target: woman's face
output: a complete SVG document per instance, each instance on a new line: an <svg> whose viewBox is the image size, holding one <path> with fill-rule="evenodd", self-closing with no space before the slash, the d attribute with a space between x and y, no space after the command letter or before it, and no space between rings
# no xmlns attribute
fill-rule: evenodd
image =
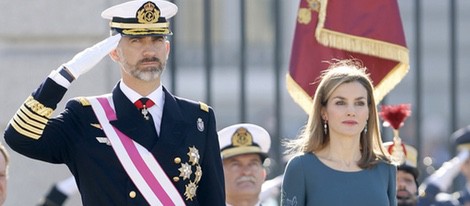
<svg viewBox="0 0 470 206"><path fill-rule="evenodd" d="M322 118L328 122L328 125L330 137L340 136L359 137L366 125L369 115L368 97L366 88L358 82L351 82L349 83L344 83L336 88L328 99L326 107L322 109Z"/></svg>

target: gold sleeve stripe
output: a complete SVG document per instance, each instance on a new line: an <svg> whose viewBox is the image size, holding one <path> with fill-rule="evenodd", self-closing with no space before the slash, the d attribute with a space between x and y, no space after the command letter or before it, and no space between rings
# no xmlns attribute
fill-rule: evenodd
<svg viewBox="0 0 470 206"><path fill-rule="evenodd" d="M25 121L24 122L30 125L40 129L44 129L45 128L45 124L43 123L38 122L30 118L22 112L18 112L15 116L14 118L18 118L16 117L22 118L20 119ZM18 121L17 119L16 121Z"/></svg>
<svg viewBox="0 0 470 206"><path fill-rule="evenodd" d="M208 105L202 102L198 102L200 103L200 109L206 112L209 112L209 108Z"/></svg>
<svg viewBox="0 0 470 206"><path fill-rule="evenodd" d="M46 118L42 116L40 116L30 111L27 107L23 105L18 112L18 113L22 113L28 117L30 119L36 120L38 122L45 124L48 122L48 118Z"/></svg>
<svg viewBox="0 0 470 206"><path fill-rule="evenodd" d="M53 110L54 109L45 106L36 100L31 96L29 96L25 102L24 104L29 108L35 113L39 115L44 117L49 118L52 116Z"/></svg>
<svg viewBox="0 0 470 206"><path fill-rule="evenodd" d="M46 107L31 96L29 96L24 103L17 112L16 114L10 122L12 126L18 133L36 140L40 138L47 123L53 112L53 108Z"/></svg>
<svg viewBox="0 0 470 206"><path fill-rule="evenodd" d="M30 132L25 130L15 123L14 120L11 120L10 125L12 125L13 128L19 133L23 135L31 138L36 140L40 138L40 135L36 134Z"/></svg>
<svg viewBox="0 0 470 206"><path fill-rule="evenodd" d="M24 128L24 129L37 134L42 134L43 130L44 129L37 128L32 126L26 122L21 119L18 115L15 115L13 118L14 122L22 128Z"/></svg>

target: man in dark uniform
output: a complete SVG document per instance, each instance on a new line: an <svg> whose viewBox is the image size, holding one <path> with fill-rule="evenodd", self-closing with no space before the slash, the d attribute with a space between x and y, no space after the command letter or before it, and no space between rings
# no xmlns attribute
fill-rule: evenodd
<svg viewBox="0 0 470 206"><path fill-rule="evenodd" d="M102 17L110 20L112 36L78 54L71 60L52 72L44 82L27 99L14 116L5 131L5 140L15 151L32 158L52 163L65 163L74 176L84 205L225 205L224 178L214 112L210 106L174 96L161 84L161 75L165 67L170 49L170 44L166 37L172 34L167 20L177 13L177 6L167 1L157 0L146 1L136 0L114 6L104 11ZM89 70L108 54L116 62L120 65L121 79L110 94L94 97L75 98L67 102L65 110L56 117L51 117L53 111L66 92L71 82Z"/></svg>
<svg viewBox="0 0 470 206"><path fill-rule="evenodd" d="M262 190L262 186L266 178L266 171L263 166L263 162L267 157L271 142L269 133L263 128L257 125L246 123L230 125L219 131L220 153L223 159L223 163L225 179L225 184L227 205L234 206L256 206L260 205L260 194Z"/></svg>
<svg viewBox="0 0 470 206"><path fill-rule="evenodd" d="M427 178L425 180L419 189L419 200L418 205L423 206L427 206L431 205L436 206L455 206L459 205L468 206L470 205L470 125L455 131L451 138L455 143L457 151L457 155L453 158L443 164L440 168ZM460 191L452 194L446 193L460 172L466 180L464 188Z"/></svg>
<svg viewBox="0 0 470 206"><path fill-rule="evenodd" d="M397 200L398 206L416 206L418 199L418 184L417 180L419 173L417 166L417 150L413 147L407 144L401 143L398 147L392 142L385 142L384 146L392 157L400 157L405 158L401 161L402 163L397 166L397 173L396 177L397 181Z"/></svg>

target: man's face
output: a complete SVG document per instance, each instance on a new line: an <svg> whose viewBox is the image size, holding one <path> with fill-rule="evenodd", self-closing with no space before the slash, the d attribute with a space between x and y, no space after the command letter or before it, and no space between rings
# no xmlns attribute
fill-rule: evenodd
<svg viewBox="0 0 470 206"><path fill-rule="evenodd" d="M123 75L128 75L139 80L150 81L159 79L166 65L167 58L169 53L169 43L164 36L123 36L116 50L111 53L111 57L120 64L123 70Z"/></svg>
<svg viewBox="0 0 470 206"><path fill-rule="evenodd" d="M417 201L417 186L413 175L407 172L402 170L398 170L396 178L397 178L397 195L398 205L401 206L411 206L416 205Z"/></svg>
<svg viewBox="0 0 470 206"><path fill-rule="evenodd" d="M262 164L260 156L257 154L244 154L224 159L223 163L225 179L225 185L227 200L233 200L247 198L257 198L261 191L261 187L266 177L266 172Z"/></svg>
<svg viewBox="0 0 470 206"><path fill-rule="evenodd" d="M7 170L6 161L4 155L0 153L0 205L4 205L3 204L6 198L7 190Z"/></svg>

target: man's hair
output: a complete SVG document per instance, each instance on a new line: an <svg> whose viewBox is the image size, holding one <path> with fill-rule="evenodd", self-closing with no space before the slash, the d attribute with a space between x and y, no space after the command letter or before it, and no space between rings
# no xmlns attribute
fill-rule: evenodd
<svg viewBox="0 0 470 206"><path fill-rule="evenodd" d="M404 164L397 166L397 170L400 170L408 173L413 175L416 185L419 186L418 182L417 181L417 180L419 176L419 170L417 168Z"/></svg>

